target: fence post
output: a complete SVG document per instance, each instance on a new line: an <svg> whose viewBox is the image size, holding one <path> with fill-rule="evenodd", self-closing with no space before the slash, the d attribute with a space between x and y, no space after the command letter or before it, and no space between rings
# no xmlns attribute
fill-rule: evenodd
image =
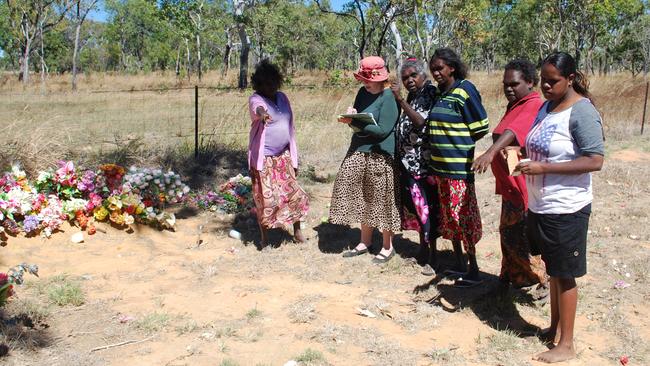
<svg viewBox="0 0 650 366"><path fill-rule="evenodd" d="M199 96L198 93L198 89L199 91L198 85L195 85L195 96L194 100L195 114L195 141L194 146L195 144L194 155L195 159L198 159L199 152L198 148L199 140L199 117L198 110L199 112L198 103Z"/></svg>
<svg viewBox="0 0 650 366"><path fill-rule="evenodd" d="M648 81L647 83L646 81L646 86L644 102L644 106L641 124L641 135L643 134L644 130L644 126L646 118L646 111L648 99L648 93L650 85L650 81Z"/></svg>

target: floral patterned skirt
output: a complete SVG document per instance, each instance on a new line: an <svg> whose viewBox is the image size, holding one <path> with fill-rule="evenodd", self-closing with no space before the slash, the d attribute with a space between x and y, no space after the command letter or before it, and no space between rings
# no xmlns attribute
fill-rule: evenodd
<svg viewBox="0 0 650 366"><path fill-rule="evenodd" d="M380 230L399 231L400 227L400 218L398 206L398 183L394 168L394 162L391 156L377 153L354 152L346 157L343 161L334 183L330 210L329 221L334 224L347 225L355 223L359 223L376 228Z"/></svg>
<svg viewBox="0 0 650 366"><path fill-rule="evenodd" d="M526 232L526 212L523 203L516 202L503 199L502 204L501 216L499 230L502 255L501 271L499 276L502 281L511 283L515 287L523 287L538 284L546 285L547 281L545 265L540 256L533 256L530 252L530 246Z"/></svg>
<svg viewBox="0 0 650 366"><path fill-rule="evenodd" d="M403 230L414 230L420 232L424 241L428 243L440 236L438 230L439 218L438 190L434 176L418 177L414 177L409 173L402 169L401 177L402 195L402 215L401 224Z"/></svg>
<svg viewBox="0 0 650 366"><path fill-rule="evenodd" d="M280 156L265 156L263 169L259 171L252 169L251 173L253 194L258 220L264 228L270 228L286 227L296 222L305 221L309 206L308 197L306 193L299 185L296 179L295 170L292 165L288 150Z"/></svg>
<svg viewBox="0 0 650 366"><path fill-rule="evenodd" d="M474 184L463 180L452 179L440 177L436 177L436 181L439 190L440 210L440 233L443 238L454 241L462 241L465 251L469 254L475 254L475 245L481 239L482 233L482 227L480 215L476 197L475 188Z"/></svg>

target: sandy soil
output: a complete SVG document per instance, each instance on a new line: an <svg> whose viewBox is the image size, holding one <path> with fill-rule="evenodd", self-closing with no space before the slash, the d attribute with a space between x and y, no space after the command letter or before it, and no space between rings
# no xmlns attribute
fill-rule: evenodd
<svg viewBox="0 0 650 366"><path fill-rule="evenodd" d="M79 229L68 227L48 240L37 238L14 238L2 252L0 263L5 268L21 262L38 263L42 278L29 280L32 285L17 289L19 297L6 308L5 319L25 311L20 305L30 301L48 309L47 318L31 327L23 326L18 335L4 335L11 348L10 355L0 360L5 365L282 365L291 360L302 360L301 364L360 365L535 365L530 356L546 349L535 337L516 336L546 325L550 308L533 306L518 291L499 292L497 278L501 258L498 243L498 221L499 199L493 195L493 178L487 175L476 182L485 232L477 252L485 284L470 290L455 289L449 280L422 276L418 268L405 260L417 250L415 233L399 234L395 243L400 256L383 266L372 265L370 255L344 260L339 254L357 239L360 231L321 223L328 210L330 184L304 183L312 198L312 210L306 226L309 242L295 245L283 231L274 231L270 247L256 248L257 233L254 222L242 218L183 210L175 232L160 232L144 227L134 227L133 233L107 227L81 244L72 244L69 237ZM632 366L650 363L648 260L650 236L647 208L650 198L647 182L649 155L637 152L619 152L595 178L596 195L589 247L589 274L581 279L576 335L578 357L568 365L592 365L617 364L619 356L628 355ZM84 305L58 307L34 292L35 284L63 274L80 283L85 295ZM449 242L439 241L444 263L452 263ZM91 352L92 348L131 340L140 342ZM244 233L241 241L226 237L232 225ZM616 280L624 280L632 286L619 290L612 287ZM356 309L369 309L377 318L361 317Z"/></svg>

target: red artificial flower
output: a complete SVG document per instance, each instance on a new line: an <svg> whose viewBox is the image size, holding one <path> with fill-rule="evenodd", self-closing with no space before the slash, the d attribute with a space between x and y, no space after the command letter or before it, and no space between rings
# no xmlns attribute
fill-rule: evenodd
<svg viewBox="0 0 650 366"><path fill-rule="evenodd" d="M82 210L78 210L75 214L75 217L81 228L81 229L85 229L87 227L88 223L88 218Z"/></svg>
<svg viewBox="0 0 650 366"><path fill-rule="evenodd" d="M627 365L629 361L629 357L626 355L622 355L624 356L621 356L619 360L622 366L623 364L623 366Z"/></svg>

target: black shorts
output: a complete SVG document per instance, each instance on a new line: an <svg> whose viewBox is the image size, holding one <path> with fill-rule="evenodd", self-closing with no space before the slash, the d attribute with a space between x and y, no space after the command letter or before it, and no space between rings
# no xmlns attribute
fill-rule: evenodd
<svg viewBox="0 0 650 366"><path fill-rule="evenodd" d="M586 244L589 218L591 211L591 203L576 212L569 214L538 214L529 210L527 217L527 232L532 254L537 255L541 254L542 258L546 265L546 270L549 276L561 278L577 278L586 274Z"/></svg>

